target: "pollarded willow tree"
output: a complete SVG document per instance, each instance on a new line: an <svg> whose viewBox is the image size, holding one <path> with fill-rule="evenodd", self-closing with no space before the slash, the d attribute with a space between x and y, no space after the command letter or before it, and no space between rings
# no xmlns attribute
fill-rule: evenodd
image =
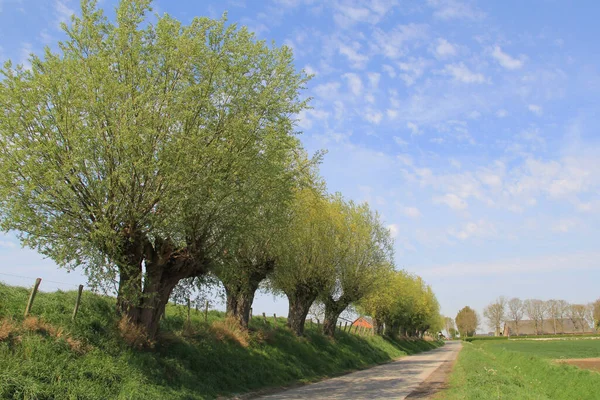
<svg viewBox="0 0 600 400"><path fill-rule="evenodd" d="M351 201L345 201L340 195L336 195L331 201L333 208L342 218L337 235L336 250L339 254L338 258L335 263L335 280L331 281L332 285L319 295L319 300L324 304L325 314L323 326L323 332L330 336L334 335L337 321L341 313L351 304L361 299L377 288L376 284L381 276L391 269L393 258L393 241L389 231L382 223L378 214L372 211L367 203L357 204Z"/></svg>
<svg viewBox="0 0 600 400"><path fill-rule="evenodd" d="M294 197L294 191L309 183L305 181L322 157L318 153L310 160L304 152L298 151L288 163L289 169L287 174L280 174L264 181L269 183L271 187L257 187L255 196L262 200L260 206L254 209L247 217L252 228L233 238L228 243L223 257L212 269L213 274L217 276L225 288L226 300L226 311L229 316L235 318L243 328L247 328L249 323L250 311L255 294L260 284L272 274L277 264L276 253L277 249L284 245L281 241L284 237L285 230L291 220Z"/></svg>
<svg viewBox="0 0 600 400"><path fill-rule="evenodd" d="M384 275L377 285L377 289L358 302L359 310L373 317L375 330L379 334L385 334L389 336L397 336L401 334L412 336L422 335L427 331L439 332L443 325L442 318L439 312L439 304L431 288L423 282L422 278L410 274L405 271L391 271Z"/></svg>
<svg viewBox="0 0 600 400"><path fill-rule="evenodd" d="M287 323L293 332L299 336L303 335L305 320L311 306L317 298L321 294L335 282L335 268L340 259L340 254L338 250L338 233L343 222L341 215L324 193L323 187L320 183L314 187L307 187L297 190L290 221L282 235L277 253L277 265L270 279L270 284L275 291L284 293L288 297L289 306Z"/></svg>
<svg viewBox="0 0 600 400"><path fill-rule="evenodd" d="M149 25L144 22L150 7L150 0L122 0L117 10L115 23L109 21L91 0L82 2L81 17L74 17L56 54L47 48L43 57L31 57L31 71L6 63L0 85L0 224L3 229L17 231L24 245L32 247L67 269L84 265L89 276L101 278L114 272L118 280L118 310L133 322L142 325L151 337L157 332L159 320L172 290L182 279L203 275L221 258L228 244L248 230L263 197L254 195L260 190L275 190L268 182L288 171L290 154L300 147L295 137L293 116L306 106L298 95L307 78L295 71L289 48L271 48L244 29L226 25L225 21L196 18L186 26L165 14Z"/></svg>

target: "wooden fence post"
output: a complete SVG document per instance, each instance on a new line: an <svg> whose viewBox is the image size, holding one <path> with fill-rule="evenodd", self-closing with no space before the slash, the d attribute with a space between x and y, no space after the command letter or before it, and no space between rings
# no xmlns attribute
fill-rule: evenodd
<svg viewBox="0 0 600 400"><path fill-rule="evenodd" d="M312 330L313 324L313 319L312 318L308 321L310 321L310 327Z"/></svg>
<svg viewBox="0 0 600 400"><path fill-rule="evenodd" d="M343 331L346 332L347 330L348 325L348 321L346 321L344 327Z"/></svg>
<svg viewBox="0 0 600 400"><path fill-rule="evenodd" d="M206 300L204 314L204 319L206 323L208 320L208 314L209 302L210 301Z"/></svg>
<svg viewBox="0 0 600 400"><path fill-rule="evenodd" d="M83 289L83 285L79 285L78 290L75 307L72 316L72 320L74 321L78 312L78 311L80 304Z"/></svg>
<svg viewBox="0 0 600 400"><path fill-rule="evenodd" d="M26 308L24 315L26 317L27 317L31 310L35 296L41 282L41 278L37 278L31 292Z"/></svg>
<svg viewBox="0 0 600 400"><path fill-rule="evenodd" d="M277 318L275 313L273 314L274 326L277 327Z"/></svg>
<svg viewBox="0 0 600 400"><path fill-rule="evenodd" d="M251 321L253 314L253 309L252 307L250 309L249 318Z"/></svg>
<svg viewBox="0 0 600 400"><path fill-rule="evenodd" d="M190 312L191 314L191 304L189 296L187 299L187 323L189 326L191 318Z"/></svg>
<svg viewBox="0 0 600 400"><path fill-rule="evenodd" d="M264 323L267 324L268 324L267 318L265 312L262 313Z"/></svg>
<svg viewBox="0 0 600 400"><path fill-rule="evenodd" d="M319 331L320 327L320 321L317 317L316 319L317 323L317 328Z"/></svg>

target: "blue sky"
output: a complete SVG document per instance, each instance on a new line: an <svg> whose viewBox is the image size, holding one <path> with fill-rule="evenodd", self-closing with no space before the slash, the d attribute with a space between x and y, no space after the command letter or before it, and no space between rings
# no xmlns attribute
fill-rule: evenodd
<svg viewBox="0 0 600 400"><path fill-rule="evenodd" d="M156 1L153 8L188 23L193 16L219 17L227 10L229 22L247 25L260 38L293 47L297 66L315 75L305 95L313 97L312 108L298 117L303 142L310 151L324 148L329 150L321 169L331 191L342 191L349 198L367 201L380 211L396 238L396 265L421 275L433 286L445 314L452 316L466 304L480 310L498 295L548 299L561 298L571 302L589 302L599 297L600 265L600 136L599 127L600 86L599 3L591 1L565 2L546 0L483 2L456 0L402 1L231 0L227 1ZM0 59L27 63L27 53L40 53L46 44L53 45L62 35L58 24L79 8L77 1L0 0ZM0 273L46 278L58 282L79 283L84 277L55 269L52 262L21 248L11 234L0 238ZM254 309L284 315L288 311L285 300L266 295L259 298ZM29 285L28 280L4 275L0 279ZM115 2L100 1L103 8L112 11Z"/></svg>

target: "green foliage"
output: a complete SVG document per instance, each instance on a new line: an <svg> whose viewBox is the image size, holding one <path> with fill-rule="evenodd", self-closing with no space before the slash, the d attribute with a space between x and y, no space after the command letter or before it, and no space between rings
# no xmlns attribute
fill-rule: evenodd
<svg viewBox="0 0 600 400"><path fill-rule="evenodd" d="M455 319L456 324L457 328L460 333L461 337L470 337L474 335L479 324L479 319L476 312L468 306L466 306L459 311Z"/></svg>
<svg viewBox="0 0 600 400"><path fill-rule="evenodd" d="M0 228L16 231L24 244L50 257L60 265L73 268L84 264L87 273L101 283L121 275L120 295L125 295L144 312L162 309L154 297L166 299L175 281L204 274L211 263L223 255L228 243L256 227L258 210L265 201L283 201L290 196L296 173L292 167L295 154L302 149L294 131L294 116L307 106L300 94L308 76L296 72L289 47L270 47L245 29L199 16L186 26L168 15L157 16L156 23L147 24L150 0L121 0L114 23L107 19L94 1L83 1L81 15L64 27L67 37L54 54L48 47L42 57L33 56L30 71L8 63L0 71L0 108L4 111L0 120ZM147 279L142 280L142 265L146 267Z"/></svg>
<svg viewBox="0 0 600 400"><path fill-rule="evenodd" d="M512 341L480 341L473 343L465 343L450 378L450 388L442 393L440 398L451 400L466 399L475 399L506 398L523 400L544 399L568 400L573 399L597 399L600 382L600 374L572 366L554 363L550 360L540 358L538 353L547 345L554 347L556 342L526 342L538 348L533 352L520 352L520 342ZM576 357L578 353L563 347L562 355L566 357ZM594 341L589 346L600 348L600 342ZM556 358L562 351L558 349L551 357ZM564 343L559 344L566 347L575 342Z"/></svg>
<svg viewBox="0 0 600 400"><path fill-rule="evenodd" d="M439 312L439 304L430 286L426 285L420 277L412 275L404 271L392 271L382 275L378 283L378 288L359 302L359 309L372 316L379 322L384 322L389 329L388 334L398 334L401 328L409 335L414 335L418 332L428 331L437 333L443 328L444 322Z"/></svg>
<svg viewBox="0 0 600 400"><path fill-rule="evenodd" d="M70 317L76 292L39 293L33 308L33 314L39 316L47 323L63 330L61 337L25 331L0 342L0 398L72 398L89 399L122 398L171 399L205 399L285 385L300 381L307 382L388 361L394 358L435 348L441 344L422 341L397 341L375 336L360 336L341 332L334 341L325 337L315 327L307 329L306 338L298 339L284 327L283 318L277 328L273 328L271 318L265 326L261 318L254 318L250 325L252 330L247 347L242 346L235 338L215 329L224 316L222 312L210 311L208 324L204 324L204 315L193 310L191 324L187 326L187 310L181 306L168 305L162 331L154 348L144 351L133 350L121 339L116 328L118 318L114 311L114 298L104 297L85 292L77 321L71 322ZM0 322L12 320L15 325L20 325L29 290L0 284ZM70 349L66 338L82 341L88 347L82 354Z"/></svg>

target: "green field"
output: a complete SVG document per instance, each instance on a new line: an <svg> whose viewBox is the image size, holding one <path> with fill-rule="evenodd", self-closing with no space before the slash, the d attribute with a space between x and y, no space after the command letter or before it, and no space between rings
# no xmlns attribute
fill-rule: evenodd
<svg viewBox="0 0 600 400"><path fill-rule="evenodd" d="M600 357L600 340L581 339L577 340L563 340L541 341L512 341L496 342L485 345L494 348L500 348L512 351L518 351L518 352L543 358L556 359L579 358L593 358Z"/></svg>
<svg viewBox="0 0 600 400"><path fill-rule="evenodd" d="M411 341L390 340L377 336L362 336L340 332L334 340L326 338L314 327L308 327L306 338L296 338L284 325L286 321L282 317L275 326L271 317L266 324L260 317L251 320L251 334L240 333L226 323L221 312L211 311L206 324L203 314L192 310L191 326L185 327L187 308L180 306L169 305L159 340L151 350L135 350L125 343L118 331L118 319L114 311L114 299L84 292L79 313L75 322L70 321L76 292L38 293L31 314L37 317L24 322L23 314L29 290L0 284L0 399L203 399L310 381L385 362L401 356L434 348L439 345L419 340Z"/></svg>
<svg viewBox="0 0 600 400"><path fill-rule="evenodd" d="M441 399L495 399L499 398L512 399L600 399L600 374L572 366L554 363L552 359L600 357L600 340L588 340L582 339L570 341L479 341L464 344L450 379L450 388L437 397Z"/></svg>

